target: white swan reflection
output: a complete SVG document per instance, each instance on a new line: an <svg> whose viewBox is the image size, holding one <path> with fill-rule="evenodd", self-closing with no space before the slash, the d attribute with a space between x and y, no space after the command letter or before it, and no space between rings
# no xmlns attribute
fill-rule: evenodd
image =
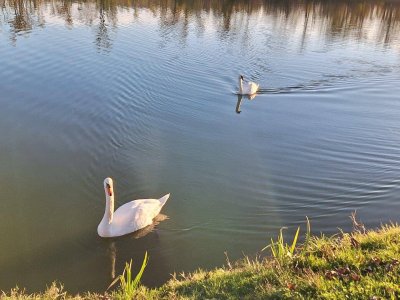
<svg viewBox="0 0 400 300"><path fill-rule="evenodd" d="M236 106L236 113L240 114L241 113L241 109L240 106L241 106L244 95L238 94L237 97L238 98ZM245 95L245 97L249 100L253 100L257 95L258 94L253 94L251 95Z"/></svg>
<svg viewBox="0 0 400 300"><path fill-rule="evenodd" d="M126 236L128 238L138 239L144 237L150 233L154 231L155 227L161 222L170 218L168 216L163 214L158 214L154 219L152 224L133 233ZM114 240L109 243L107 251L110 263L110 275L112 281L116 278L116 266L117 250L116 243Z"/></svg>

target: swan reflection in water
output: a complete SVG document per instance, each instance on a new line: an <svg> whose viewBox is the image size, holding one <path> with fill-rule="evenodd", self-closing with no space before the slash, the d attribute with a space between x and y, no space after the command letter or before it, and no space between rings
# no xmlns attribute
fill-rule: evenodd
<svg viewBox="0 0 400 300"><path fill-rule="evenodd" d="M152 224L135 232L126 236L129 238L138 239L143 237L154 231L155 226L156 226L161 222L168 219L168 216L163 214L158 214L154 219ZM110 260L111 271L110 269L111 280L114 280L116 276L115 273L116 275L115 267L116 269L116 263L117 249L115 240L111 240L108 246L107 252Z"/></svg>
<svg viewBox="0 0 400 300"><path fill-rule="evenodd" d="M245 97L249 100L253 100L257 95L257 94L248 95L244 95L238 94L237 96L238 100L236 106L236 113L240 114L241 112L240 106L241 106L243 98Z"/></svg>
<svg viewBox="0 0 400 300"><path fill-rule="evenodd" d="M115 269L116 255L116 251L115 242L113 241L109 244L108 251L108 255L110 259L111 269L111 273L110 273L112 281L115 277Z"/></svg>

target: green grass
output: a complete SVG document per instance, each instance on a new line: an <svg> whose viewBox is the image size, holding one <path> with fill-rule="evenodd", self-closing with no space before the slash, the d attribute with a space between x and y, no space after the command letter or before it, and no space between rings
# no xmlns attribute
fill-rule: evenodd
<svg viewBox="0 0 400 300"><path fill-rule="evenodd" d="M341 232L331 237L321 236L310 236L309 223L304 244L298 244L299 229L295 234L293 240L290 244L285 243L281 232L276 241L272 240L270 245L263 253L271 252L269 256L263 258L259 257L251 259L247 257L234 263L228 262L226 266L209 271L199 270L190 274L175 277L159 288L149 289L139 284L140 278L147 262L146 256L137 280L127 277L131 265L127 264L125 271L119 278L120 286L114 291L104 295L86 294L74 297L77 299L105 299L103 297L123 299L309 299L400 299L400 227L396 224L383 225L375 230L355 230L350 233ZM19 290L3 293L2 299L68 299L72 297L62 291L61 287L54 284L43 294L28 295Z"/></svg>
<svg viewBox="0 0 400 300"><path fill-rule="evenodd" d="M120 299L131 299L134 297L137 290L140 284L141 279L148 262L148 256L146 251L142 264L142 265L139 271L133 279L131 274L132 264L132 259L129 264L127 262L123 274L118 276L110 285L107 290L114 286L117 282L121 282L120 283L119 289L113 294L113 298Z"/></svg>

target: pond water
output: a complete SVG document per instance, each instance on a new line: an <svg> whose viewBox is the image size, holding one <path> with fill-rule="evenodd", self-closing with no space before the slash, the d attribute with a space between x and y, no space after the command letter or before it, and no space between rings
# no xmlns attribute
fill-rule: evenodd
<svg viewBox="0 0 400 300"><path fill-rule="evenodd" d="M300 224L304 233L306 215L310 218L313 232L329 234L351 229L350 213L355 210L367 227L378 226L381 222L400 221L400 3L387 1L122 1L0 0L0 290L7 290L18 284L32 291L42 290L54 280L61 281L70 292L103 291L131 258L137 268L147 250L151 259L142 281L148 286L157 286L169 279L172 273L219 266L225 263L225 250L231 260L259 252L283 225L290 237ZM116 239L100 239L95 230L104 213L103 179L108 176L115 179L116 207L130 200L145 197L159 197L169 192L172 196L162 212L169 218L146 231ZM261 89L254 99L236 96L239 74L260 84Z"/></svg>

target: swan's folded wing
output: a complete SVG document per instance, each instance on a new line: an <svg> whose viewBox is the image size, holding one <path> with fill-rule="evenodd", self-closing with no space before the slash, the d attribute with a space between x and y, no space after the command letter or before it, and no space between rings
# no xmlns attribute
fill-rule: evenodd
<svg viewBox="0 0 400 300"><path fill-rule="evenodd" d="M138 207L134 216L134 219L132 223L137 227L136 230L141 229L151 224L152 224L152 218L147 210L142 207Z"/></svg>

